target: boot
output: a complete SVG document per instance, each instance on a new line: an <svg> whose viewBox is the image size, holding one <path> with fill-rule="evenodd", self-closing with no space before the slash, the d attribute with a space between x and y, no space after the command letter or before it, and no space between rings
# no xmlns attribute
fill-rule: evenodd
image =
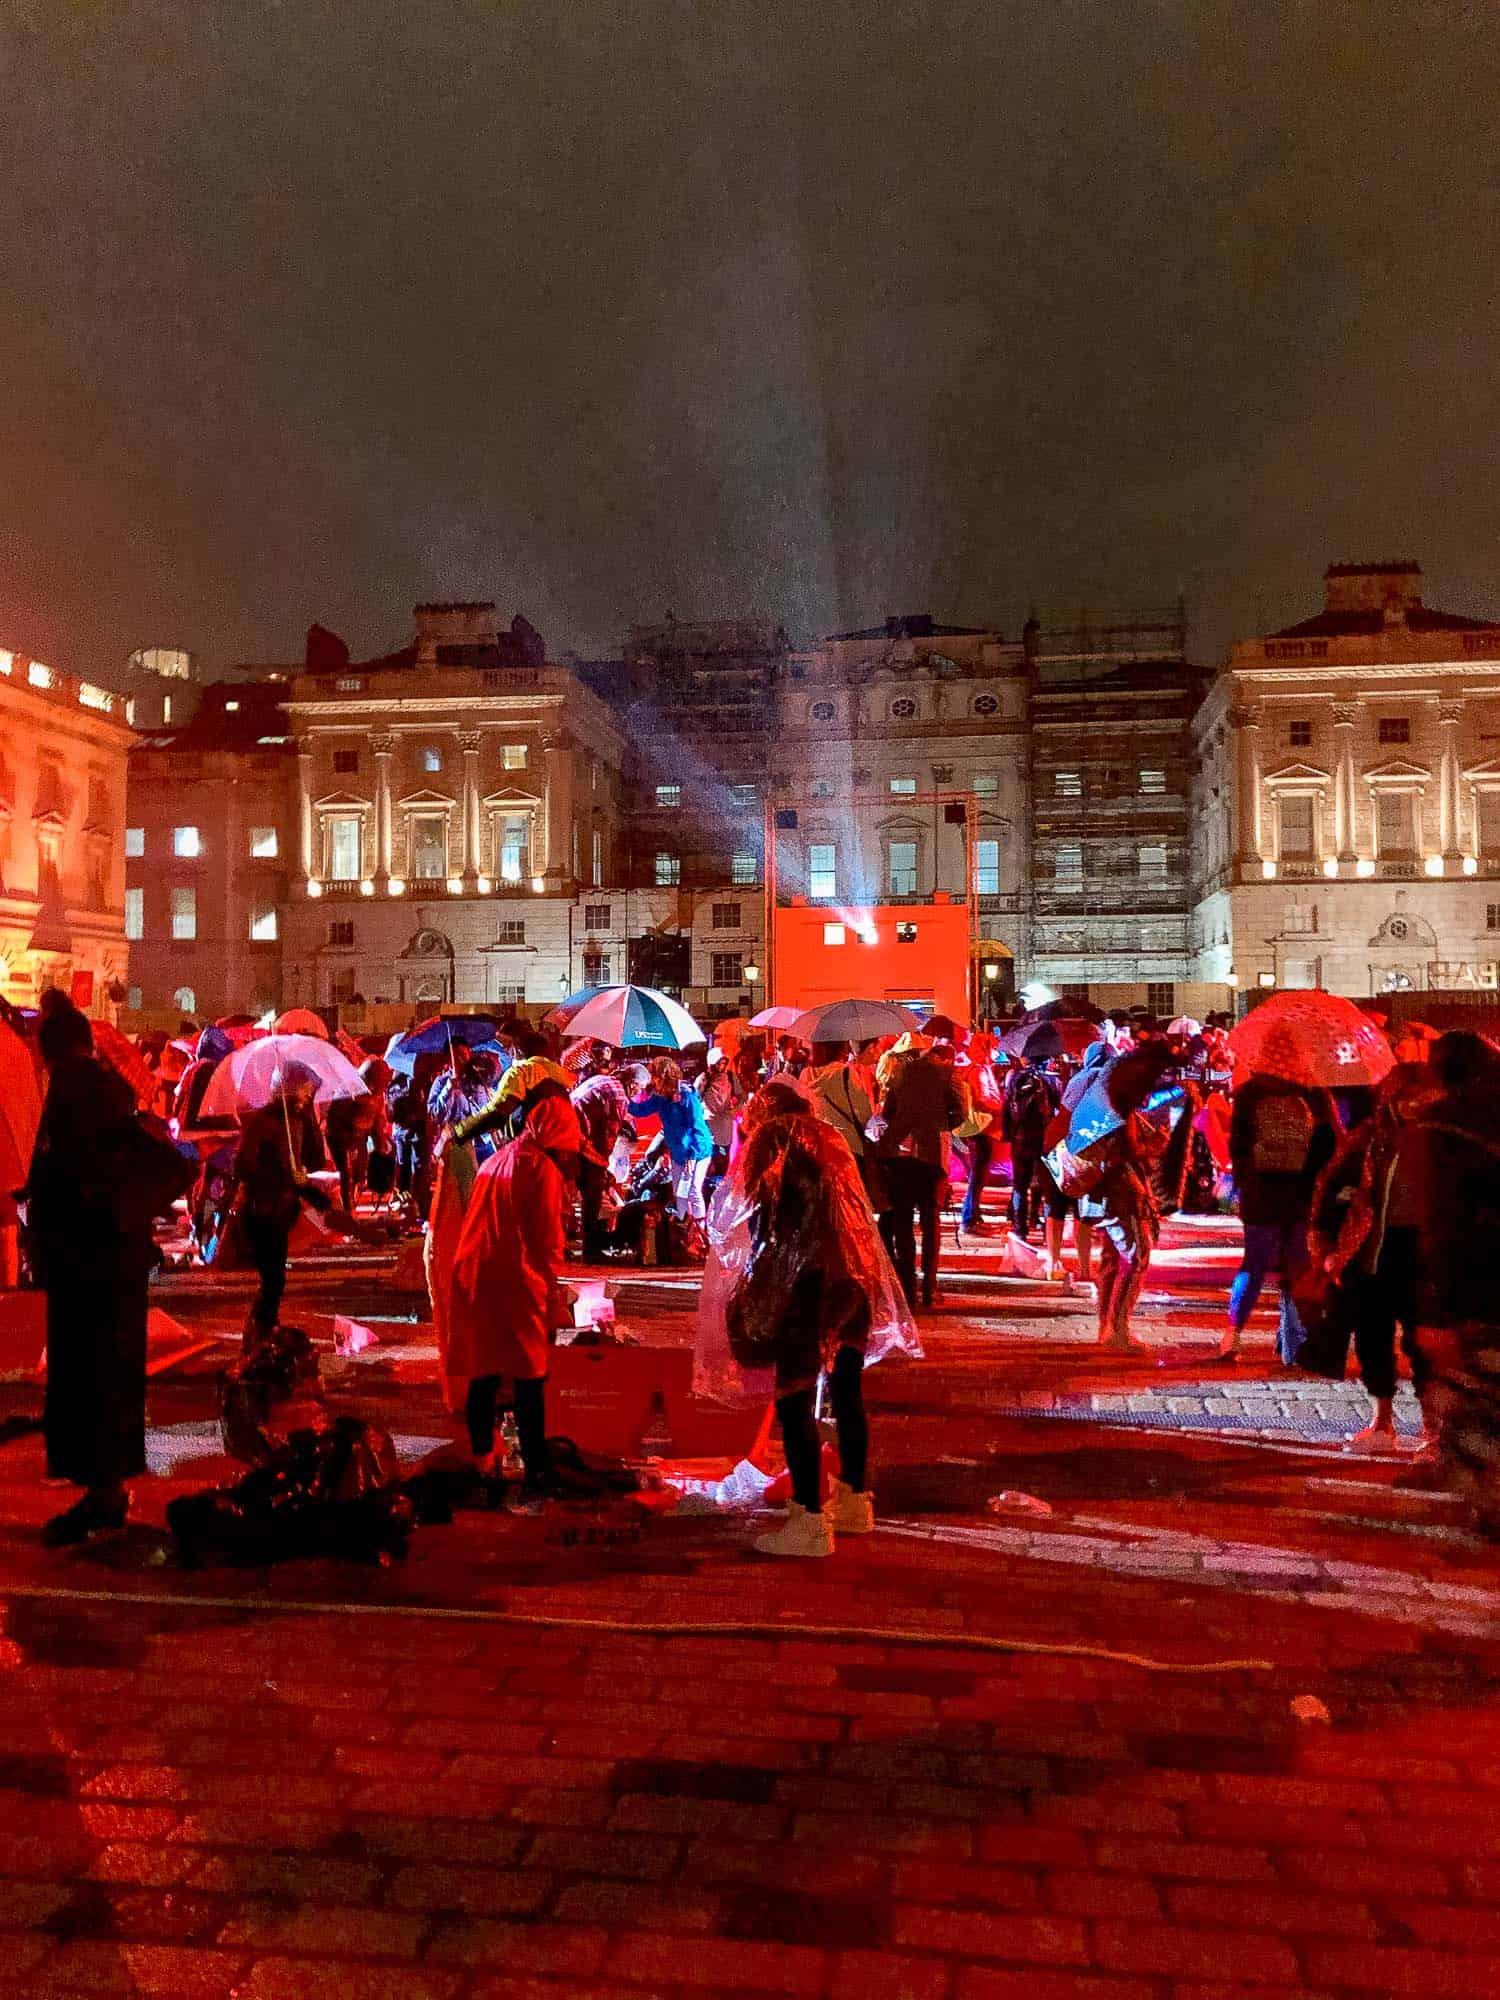
<svg viewBox="0 0 1500 2000"><path fill-rule="evenodd" d="M858 1493L840 1480L832 1481L831 1504L829 1515L830 1526L834 1534L863 1535L873 1532L875 1521L872 1495L867 1491Z"/></svg>
<svg viewBox="0 0 1500 2000"><path fill-rule="evenodd" d="M799 1503L793 1501L788 1504L787 1519L783 1527L756 1539L754 1546L759 1552L774 1556L812 1558L830 1557L834 1551L833 1532L827 1516L823 1514L811 1514Z"/></svg>

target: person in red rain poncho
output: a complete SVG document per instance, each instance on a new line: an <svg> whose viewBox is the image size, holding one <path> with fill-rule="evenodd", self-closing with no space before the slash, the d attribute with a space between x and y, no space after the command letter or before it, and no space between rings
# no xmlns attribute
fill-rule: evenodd
<svg viewBox="0 0 1500 2000"><path fill-rule="evenodd" d="M550 1096L533 1105L520 1136L500 1148L477 1174L466 1208L450 1277L448 1371L469 1380L465 1410L471 1445L483 1477L495 1478L495 1425L502 1377L514 1378L516 1424L523 1465L522 1503L540 1503L551 1478L545 1430L545 1387L552 1330L564 1320L558 1301L558 1284L564 1261L566 1221L579 1173L583 1142L577 1114L564 1096Z"/></svg>

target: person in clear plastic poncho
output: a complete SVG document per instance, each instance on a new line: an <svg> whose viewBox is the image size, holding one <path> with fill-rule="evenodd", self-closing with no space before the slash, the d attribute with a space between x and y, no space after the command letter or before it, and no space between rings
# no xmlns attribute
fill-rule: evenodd
<svg viewBox="0 0 1500 2000"><path fill-rule="evenodd" d="M763 1090L746 1125L745 1143L714 1200L709 1221L710 1253L700 1300L695 1375L698 1392L736 1402L774 1394L792 1485L787 1524L755 1545L768 1554L820 1557L832 1553L834 1533L867 1533L874 1525L867 1476L868 1432L862 1393L862 1369L893 1350L922 1353L914 1323L882 1243L853 1157L840 1135L814 1116L803 1094L774 1083ZM842 1473L827 1512L822 1506L820 1441L815 1419L815 1386L829 1370Z"/></svg>

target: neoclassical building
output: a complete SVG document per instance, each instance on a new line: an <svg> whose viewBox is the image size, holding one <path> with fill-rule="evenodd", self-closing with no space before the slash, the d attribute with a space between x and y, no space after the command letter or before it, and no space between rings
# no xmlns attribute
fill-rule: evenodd
<svg viewBox="0 0 1500 2000"><path fill-rule="evenodd" d="M1322 612L1278 632L1237 642L1196 718L1197 771L1193 796L1193 943L1200 977L1230 998L1236 989L1317 985L1358 998L1401 990L1493 990L1500 961L1500 623L1428 608L1415 561L1331 565Z"/></svg>
<svg viewBox="0 0 1500 2000"><path fill-rule="evenodd" d="M131 738L121 697L11 650L0 648L0 992L15 1005L32 1005L46 987L61 987L88 1012L106 1016L127 997L128 957L124 917L124 832L127 753Z"/></svg>

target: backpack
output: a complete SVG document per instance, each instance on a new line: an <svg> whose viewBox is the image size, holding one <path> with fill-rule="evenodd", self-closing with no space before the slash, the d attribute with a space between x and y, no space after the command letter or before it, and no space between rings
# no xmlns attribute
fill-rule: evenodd
<svg viewBox="0 0 1500 2000"><path fill-rule="evenodd" d="M1053 1094L1046 1077L1035 1068L1026 1067L1017 1071L1008 1081L1007 1100L1012 1130L1041 1133L1056 1106Z"/></svg>
<svg viewBox="0 0 1500 2000"><path fill-rule="evenodd" d="M1250 1156L1251 1167L1256 1173L1300 1175L1305 1171L1315 1126L1312 1109L1304 1097L1292 1091L1269 1093L1256 1108Z"/></svg>

